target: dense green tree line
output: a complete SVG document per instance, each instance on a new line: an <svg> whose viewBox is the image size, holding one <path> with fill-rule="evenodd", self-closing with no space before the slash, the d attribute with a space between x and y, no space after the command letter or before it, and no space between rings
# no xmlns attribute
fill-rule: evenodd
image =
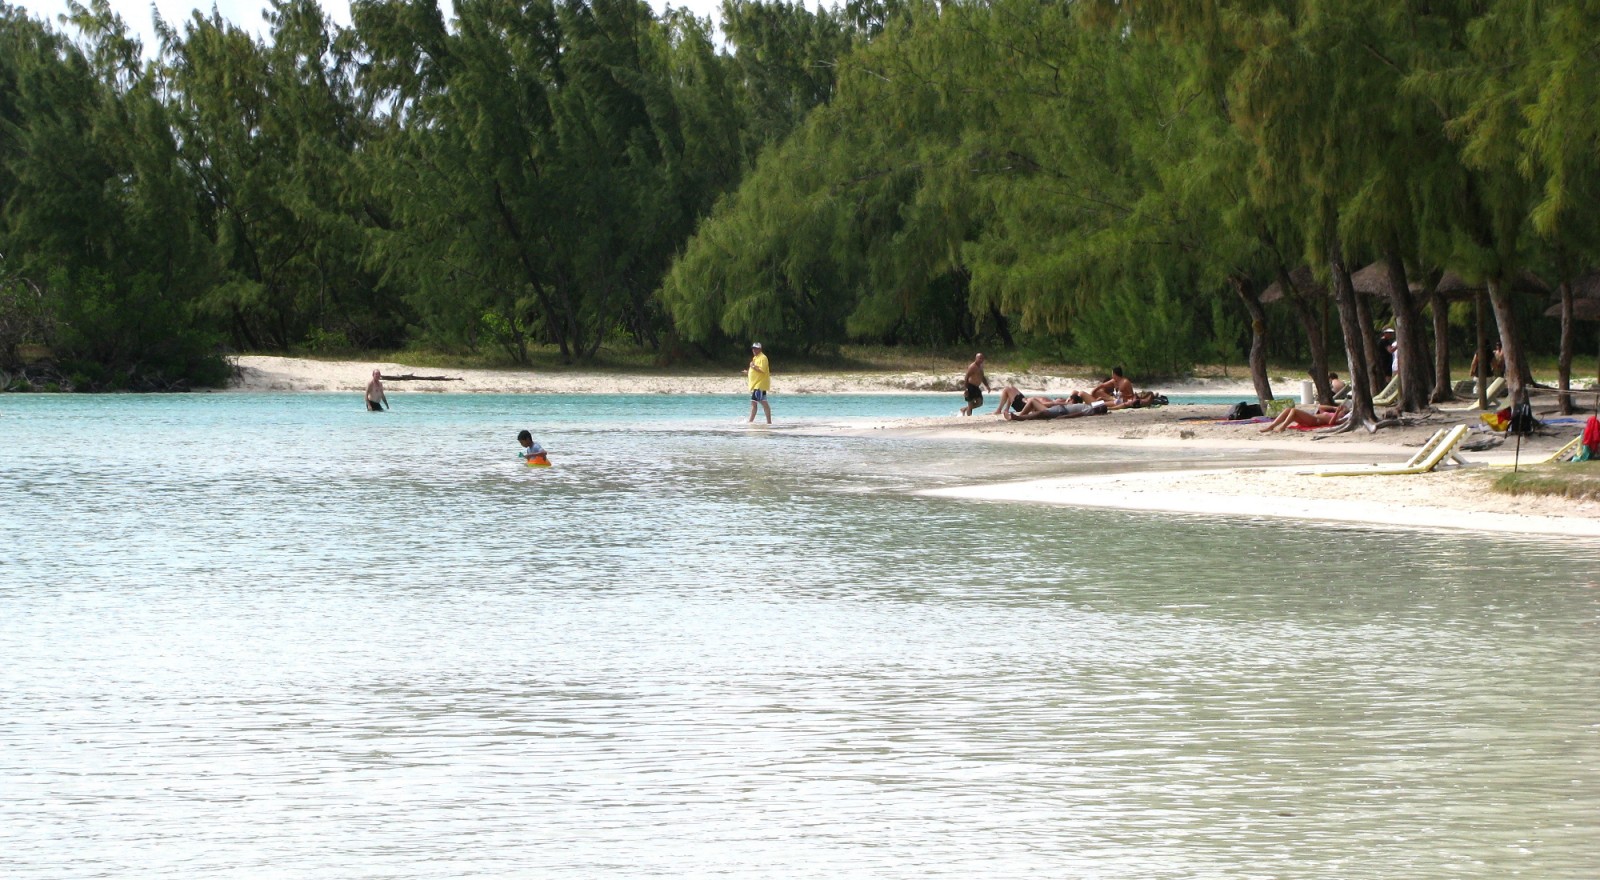
<svg viewBox="0 0 1600 880"><path fill-rule="evenodd" d="M264 40L213 16L161 25L161 45L144 54L104 5L78 9L62 31L0 5L0 369L16 364L23 342L45 342L91 386L214 380L219 350L421 346L500 353L522 363L541 345L582 361L610 342L712 354L755 334L799 351L859 340L911 345L996 344L1150 374L1248 357L1260 395L1268 397L1267 358L1302 361L1317 377L1348 368L1364 420L1389 358L1374 330L1395 326L1406 408L1451 396L1451 364L1498 333L1514 395L1526 391L1529 353L1559 352L1563 383L1573 360L1576 299L1599 265L1600 2L1524 0L1394 3L1371 0L858 1L815 13L797 5L727 0L720 37L683 11L656 16L642 0L461 0L447 23L432 0L357 0L348 29L330 23L313 0L276 0ZM1560 323L1542 316L1554 296L1565 311Z"/></svg>
<svg viewBox="0 0 1600 880"><path fill-rule="evenodd" d="M18 366L29 343L48 346L84 387L162 387L220 379L221 351L398 347L411 342L459 351L494 349L525 363L533 346L552 345L568 360L588 359L609 339L661 347L674 331L655 294L667 266L716 199L736 185L759 153L832 95L835 61L864 31L838 14L787 4L728 0L723 45L705 21L679 11L657 18L643 0L462 0L448 25L432 0L357 0L348 29L331 23L314 0L274 0L263 40L214 15L158 24L161 45L145 53L101 0L58 29L0 5L0 310L0 370Z"/></svg>
<svg viewBox="0 0 1600 880"><path fill-rule="evenodd" d="M1304 359L1322 383L1333 358L1346 351L1363 419L1373 420L1374 373L1389 362L1375 331L1385 323L1397 328L1404 407L1415 409L1450 395L1450 352L1471 328L1453 327L1442 280L1458 279L1451 291L1479 290L1505 347L1512 394L1525 393L1528 349L1560 346L1563 384L1570 368L1572 287L1600 264L1594 241L1598 126L1591 112L1600 34L1596 3L1516 0L1445 3L1116 0L1070 3L992 2L919 4L841 63L838 94L773 151L701 227L663 284L663 299L682 333L698 338L750 334L815 340L856 334L916 337L956 307L970 333L1018 331L1061 341L1069 354L1104 366L1121 359L1145 371L1165 371L1234 351L1248 338L1258 391L1270 397L1265 365L1270 346ZM1555 289L1569 312L1561 327L1540 317ZM1459 320L1472 312L1470 295L1454 308Z"/></svg>

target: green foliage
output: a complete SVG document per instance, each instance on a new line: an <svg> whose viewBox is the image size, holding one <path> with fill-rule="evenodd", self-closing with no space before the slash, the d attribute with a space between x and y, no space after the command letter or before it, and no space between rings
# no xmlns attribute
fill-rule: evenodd
<svg viewBox="0 0 1600 880"><path fill-rule="evenodd" d="M121 23L101 0L92 10L74 6L74 21L94 42L86 52L33 23L0 9L0 41L13 51L0 53L10 89L0 166L8 191L0 202L0 254L5 254L7 272L38 290L43 323L35 327L63 366L82 375L78 388L139 388L218 383L225 377L215 335L193 306L209 275L197 261L197 216L153 72L142 64Z"/></svg>
<svg viewBox="0 0 1600 880"><path fill-rule="evenodd" d="M1130 279L1107 290L1092 307L1081 313L1072 325L1074 359L1109 370L1110 366L1121 365L1127 374L1148 378L1177 376L1187 371L1201 352L1191 331L1191 315L1163 277Z"/></svg>
<svg viewBox="0 0 1600 880"><path fill-rule="evenodd" d="M160 25L161 45L147 58L103 0L72 8L69 37L11 7L0 6L0 249L5 277L31 284L38 297L0 301L0 359L15 362L19 340L48 338L91 384L131 386L207 376L222 347L320 352L419 345L469 358L594 360L606 345L692 358L766 337L804 354L863 344L1016 348L1170 376L1198 360L1236 362L1250 330L1236 290L1258 290L1299 265L1396 257L1413 279L1451 270L1500 282L1529 270L1571 279L1600 265L1600 172L1595 10L1590 0L1493 0L1474 4L1254 3L859 0L823 10L785 0L725 0L721 33L681 8L658 16L643 0L460 0L449 25L435 0L357 0L349 29L333 24L314 0L273 0L262 40L211 12ZM1495 315L1507 340L1553 345L1540 303L1497 286ZM1270 307L1275 351L1304 351L1282 339L1300 300ZM1403 295L1383 309L1415 320Z"/></svg>
<svg viewBox="0 0 1600 880"><path fill-rule="evenodd" d="M1584 501L1600 501L1600 462L1589 461L1577 463L1554 463L1525 466L1514 472L1502 472L1492 482L1495 492L1512 495L1539 495L1561 497Z"/></svg>
<svg viewBox="0 0 1600 880"><path fill-rule="evenodd" d="M12 370L24 364L23 346L29 344L42 345L53 336L57 321L40 288L27 280L6 274L0 265L0 370Z"/></svg>
<svg viewBox="0 0 1600 880"><path fill-rule="evenodd" d="M155 276L145 274L127 278L114 278L92 271L72 273L60 269L51 275L47 288L52 310L59 316L60 328L52 340L52 349L65 370L78 376L75 384L82 390L141 390L153 388L223 385L228 368L216 353L216 337L186 320L185 306L166 293Z"/></svg>

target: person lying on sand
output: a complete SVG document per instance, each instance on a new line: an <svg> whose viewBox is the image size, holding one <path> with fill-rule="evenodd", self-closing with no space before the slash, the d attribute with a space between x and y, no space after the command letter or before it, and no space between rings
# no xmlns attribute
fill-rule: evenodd
<svg viewBox="0 0 1600 880"><path fill-rule="evenodd" d="M1108 404L1108 410L1115 410L1131 408L1140 408L1153 405L1156 395L1151 391L1145 391L1134 394L1131 398L1124 398L1121 402Z"/></svg>
<svg viewBox="0 0 1600 880"><path fill-rule="evenodd" d="M1021 391L1012 384L1008 383L1001 389L999 405L993 414L1001 414L1008 410L1020 412L1029 400Z"/></svg>
<svg viewBox="0 0 1600 880"><path fill-rule="evenodd" d="M1082 404L1087 402L1083 397L1081 392L1073 392L1066 397L1051 398L1042 396L1024 399L1022 406L1012 406L1013 412L1018 413L1028 412L1032 413L1041 411L1052 406L1062 406L1072 404ZM1004 413L1008 418L1012 413Z"/></svg>
<svg viewBox="0 0 1600 880"><path fill-rule="evenodd" d="M1081 400L1076 394L1070 398L1059 398L1052 401L1046 401L1036 398L1029 401L1022 411L1014 413L1007 412L1004 417L1009 420L1020 420L1074 418L1092 415L1104 415L1108 410L1108 404L1102 401L1092 403L1078 402L1070 402L1074 399Z"/></svg>
<svg viewBox="0 0 1600 880"><path fill-rule="evenodd" d="M1293 407L1289 407L1279 414L1273 422L1260 429L1261 433L1281 432L1291 426L1318 427L1326 427L1341 423L1348 418L1350 411L1348 401L1335 406L1317 404L1315 411L1306 411Z"/></svg>

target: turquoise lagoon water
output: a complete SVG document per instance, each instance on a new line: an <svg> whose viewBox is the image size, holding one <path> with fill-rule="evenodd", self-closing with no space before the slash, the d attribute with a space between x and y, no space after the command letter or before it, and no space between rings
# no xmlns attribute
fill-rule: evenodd
<svg viewBox="0 0 1600 880"><path fill-rule="evenodd" d="M0 877L564 877L1591 878L1600 864L1600 543L962 502L911 495L918 487L1192 461L1138 462L1127 452L823 434L812 429L881 416L946 414L954 396L780 397L775 428L745 427L746 402L734 397L396 396L394 413L365 414L356 395L0 396ZM514 432L530 427L558 464L545 472L517 464Z"/></svg>

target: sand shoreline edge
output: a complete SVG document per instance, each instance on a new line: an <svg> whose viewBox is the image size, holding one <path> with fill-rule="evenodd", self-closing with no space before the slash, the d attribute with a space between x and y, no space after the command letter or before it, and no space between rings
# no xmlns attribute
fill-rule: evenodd
<svg viewBox="0 0 1600 880"><path fill-rule="evenodd" d="M1600 504L1550 497L1514 497L1492 492L1487 485L1498 464L1512 461L1509 446L1463 454L1475 466L1409 476L1317 477L1312 471L1332 464L1401 463L1440 426L1478 423L1477 411L1464 406L1427 415L1413 424L1368 435L1362 430L1332 437L1303 432L1262 435L1254 424L1219 424L1217 407L1188 405L1061 421L1009 422L991 414L896 420L819 429L828 433L1068 446L1116 446L1149 449L1152 459L1175 448L1288 452L1306 463L1281 467L1250 465L1194 470L1114 472L1084 477L1055 477L923 490L918 495L971 501L1107 508L1232 517L1260 517L1431 530L1463 530L1505 534L1600 538ZM374 367L388 374L450 375L460 381L390 383L391 393L739 394L744 390L743 376L669 376L577 372L549 373L419 368L397 363L348 362L242 355L230 392L360 392ZM784 394L923 393L950 395L956 404L952 375L915 372L875 374L821 373L775 377L776 400ZM1564 424L1525 442L1520 453L1524 462L1541 460L1582 429ZM1079 377L995 374L993 379L1014 379L1027 392L1061 392L1084 384ZM1178 393L1254 397L1246 382L1172 383L1157 390ZM1493 443L1493 436L1479 431L1474 440Z"/></svg>

